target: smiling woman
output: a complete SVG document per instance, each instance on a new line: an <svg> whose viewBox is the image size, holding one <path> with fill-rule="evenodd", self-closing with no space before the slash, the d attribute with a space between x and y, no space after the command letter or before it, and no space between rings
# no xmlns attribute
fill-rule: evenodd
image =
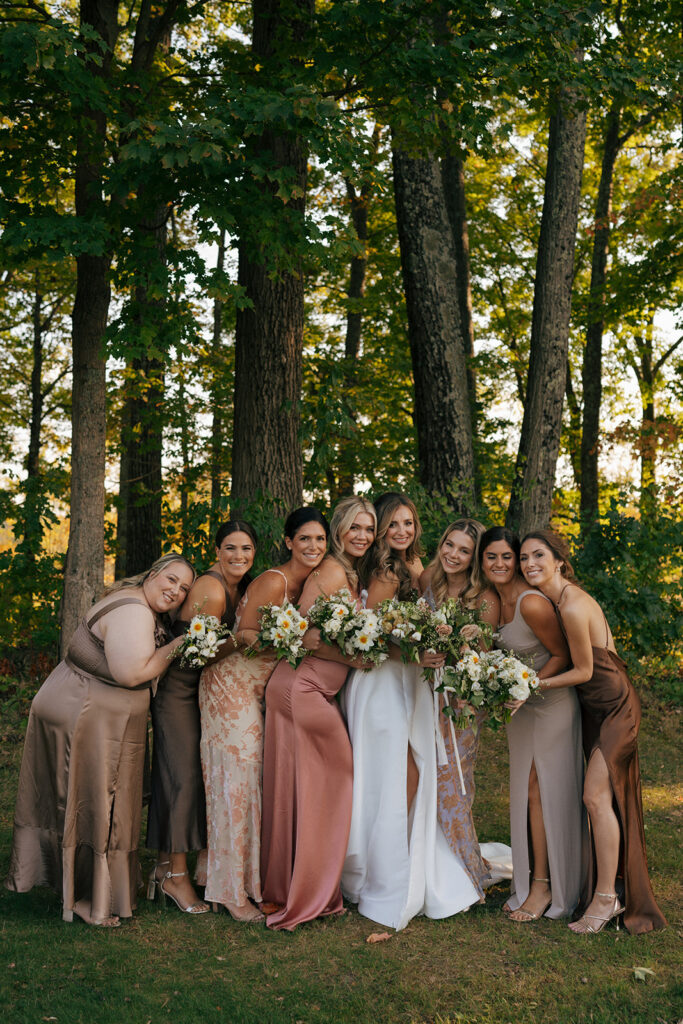
<svg viewBox="0 0 683 1024"><path fill-rule="evenodd" d="M90 924L113 927L134 911L140 870L137 851L141 816L144 755L150 690L169 666L169 657L181 638L170 640L163 617L183 604L193 582L195 572L185 559L173 553L158 560L145 574L116 583L76 630L65 658L42 685L32 704L22 762L15 815L12 855L6 887L24 893L36 885L49 885L63 897L63 918L70 922L75 914Z"/></svg>

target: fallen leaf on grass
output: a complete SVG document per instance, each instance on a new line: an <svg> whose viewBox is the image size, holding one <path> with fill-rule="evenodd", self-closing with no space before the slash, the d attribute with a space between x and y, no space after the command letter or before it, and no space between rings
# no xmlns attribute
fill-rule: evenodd
<svg viewBox="0 0 683 1024"><path fill-rule="evenodd" d="M646 981L648 976L655 977L655 972L651 969L644 967L634 967L633 972L636 980L641 981Z"/></svg>
<svg viewBox="0 0 683 1024"><path fill-rule="evenodd" d="M371 944L388 940L392 937L390 933L386 932L380 933L373 933L368 936L365 943Z"/></svg>

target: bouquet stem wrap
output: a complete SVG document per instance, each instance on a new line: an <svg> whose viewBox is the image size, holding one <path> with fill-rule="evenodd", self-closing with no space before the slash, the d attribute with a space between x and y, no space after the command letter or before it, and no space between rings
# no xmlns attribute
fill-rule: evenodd
<svg viewBox="0 0 683 1024"><path fill-rule="evenodd" d="M442 767L448 763L447 752L440 726L441 716L441 711L439 707L439 693L436 688L440 686L443 680L443 668L435 671L433 699L434 703L434 722L437 756L437 764ZM450 731L457 767L461 791L463 797L466 793L464 780L454 726L452 718L448 717ZM449 705L447 692L443 691L445 706Z"/></svg>

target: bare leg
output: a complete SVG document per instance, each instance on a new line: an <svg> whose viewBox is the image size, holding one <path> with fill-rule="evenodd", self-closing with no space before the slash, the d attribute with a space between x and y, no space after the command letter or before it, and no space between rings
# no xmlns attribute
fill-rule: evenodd
<svg viewBox="0 0 683 1024"><path fill-rule="evenodd" d="M543 914L551 901L551 894L547 842L543 817L539 782L534 762L532 762L529 778L528 799L528 813L533 861L533 875L528 896L522 905L510 914L510 919L524 923L534 920Z"/></svg>
<svg viewBox="0 0 683 1024"><path fill-rule="evenodd" d="M583 800L590 816L594 842L597 870L596 886L593 897L582 918L568 927L579 933L598 930L601 922L612 917L617 906L615 888L620 842L620 825L613 808L613 792L608 770L601 750L597 747L591 755L585 778Z"/></svg>
<svg viewBox="0 0 683 1024"><path fill-rule="evenodd" d="M183 852L168 853L159 851L158 866L155 870L157 879L163 880L163 891L178 901L181 910L193 905L198 905L207 912L210 906L199 899L190 880L187 863L187 854ZM177 877L167 877L168 873Z"/></svg>
<svg viewBox="0 0 683 1024"><path fill-rule="evenodd" d="M407 810L409 815L419 784L419 772L410 746L408 746L407 761Z"/></svg>

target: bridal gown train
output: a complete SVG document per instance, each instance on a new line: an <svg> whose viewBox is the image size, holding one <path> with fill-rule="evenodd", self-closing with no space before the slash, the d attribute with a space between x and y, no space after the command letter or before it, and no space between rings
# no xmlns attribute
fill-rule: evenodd
<svg viewBox="0 0 683 1024"><path fill-rule="evenodd" d="M357 904L360 913L374 921L400 931L418 913L437 919L457 914L480 899L460 858L452 851L437 820L437 773L432 691L418 667L389 661L375 670L352 672L341 697L353 750L354 778L351 830L342 879L344 897ZM419 784L409 815L406 802L407 760L409 745L419 772Z"/></svg>

